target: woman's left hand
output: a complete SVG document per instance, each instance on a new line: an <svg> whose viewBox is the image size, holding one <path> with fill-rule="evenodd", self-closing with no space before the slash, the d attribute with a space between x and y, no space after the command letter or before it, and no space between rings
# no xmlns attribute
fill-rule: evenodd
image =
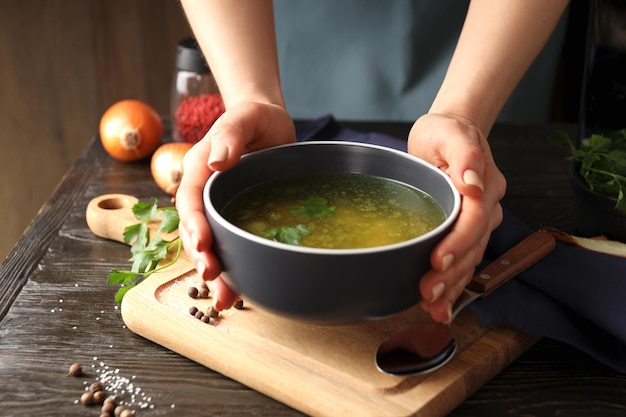
<svg viewBox="0 0 626 417"><path fill-rule="evenodd" d="M466 119L453 115L429 113L423 116L415 122L409 134L408 143L408 152L422 158L446 172L463 197L460 214L450 233L436 246L431 255L431 270L421 278L420 288L423 299L420 304L425 311L429 312L434 321L449 322L451 318L451 307L473 276L475 267L481 260L491 233L501 222L503 214L500 201L504 195L506 187L506 180L494 162L486 137Z"/></svg>

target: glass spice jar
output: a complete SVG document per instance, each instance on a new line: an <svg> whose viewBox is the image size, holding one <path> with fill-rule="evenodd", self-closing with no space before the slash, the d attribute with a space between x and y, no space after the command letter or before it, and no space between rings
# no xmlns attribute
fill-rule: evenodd
<svg viewBox="0 0 626 417"><path fill-rule="evenodd" d="M202 139L215 121L224 111L224 105L216 83L195 39L191 38L185 38L178 43L177 47L174 76L171 95L171 114L172 134L174 141L195 143Z"/></svg>

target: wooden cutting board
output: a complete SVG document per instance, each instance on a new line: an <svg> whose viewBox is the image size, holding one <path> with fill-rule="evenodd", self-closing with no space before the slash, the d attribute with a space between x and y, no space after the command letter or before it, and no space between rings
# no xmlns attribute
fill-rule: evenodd
<svg viewBox="0 0 626 417"><path fill-rule="evenodd" d="M205 323L189 314L192 305L205 312L211 305L211 299L193 299L186 293L190 286L200 287L202 280L196 273L193 265L183 256L175 265L151 276L126 294L121 307L123 320L131 331L305 413L314 416L414 416L437 417L447 414L533 344L538 339L507 327L485 327L468 311L461 312L452 325L458 345L457 354L448 364L429 374L407 377L389 376L378 371L373 358L379 345L394 329L430 319L417 305L390 318L355 325L327 326L299 322L271 314L246 301L243 310L232 309L221 312L218 318ZM97 236L122 241L123 227L136 222L130 209L137 200L133 197L119 194L101 196L92 200L87 209L87 223Z"/></svg>

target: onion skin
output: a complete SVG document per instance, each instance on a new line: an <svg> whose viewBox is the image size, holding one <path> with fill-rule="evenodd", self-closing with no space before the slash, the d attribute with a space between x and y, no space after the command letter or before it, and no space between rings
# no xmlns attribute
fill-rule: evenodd
<svg viewBox="0 0 626 417"><path fill-rule="evenodd" d="M188 150L193 146L193 144L184 142L171 142L159 146L152 156L150 168L153 179L160 188L167 193L173 196L175 195L183 175L183 159Z"/></svg>
<svg viewBox="0 0 626 417"><path fill-rule="evenodd" d="M138 100L123 100L114 104L106 110L100 120L99 131L102 144L107 153L115 159L125 162L138 161L151 155L161 143L163 132L163 122L158 113L149 105Z"/></svg>

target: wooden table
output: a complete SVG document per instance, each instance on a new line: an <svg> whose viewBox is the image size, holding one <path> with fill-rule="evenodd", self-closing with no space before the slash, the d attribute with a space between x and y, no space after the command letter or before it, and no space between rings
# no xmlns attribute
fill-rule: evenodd
<svg viewBox="0 0 626 417"><path fill-rule="evenodd" d="M97 416L99 408L87 409L76 403L88 383L99 375L126 391L139 415L208 416L295 416L301 413L138 336L125 328L113 299L117 287L105 284L110 268L128 266L129 250L124 245L96 238L87 227L84 216L86 204L95 196L112 192L131 194L145 200L157 195L163 205L169 200L152 182L147 162L127 164L114 161L104 152L98 140L94 138L35 218L0 269L0 416ZM626 416L626 375L621 375L568 346L544 338L450 414L454 416ZM490 139L495 157L509 184L504 204L532 227L547 225L575 232L572 196L563 149L549 143L546 138L559 127L574 132L573 126L496 126ZM348 126L365 131L378 131L404 138L410 126L400 123L355 123ZM87 375L81 378L65 377L72 362L81 362Z"/></svg>

